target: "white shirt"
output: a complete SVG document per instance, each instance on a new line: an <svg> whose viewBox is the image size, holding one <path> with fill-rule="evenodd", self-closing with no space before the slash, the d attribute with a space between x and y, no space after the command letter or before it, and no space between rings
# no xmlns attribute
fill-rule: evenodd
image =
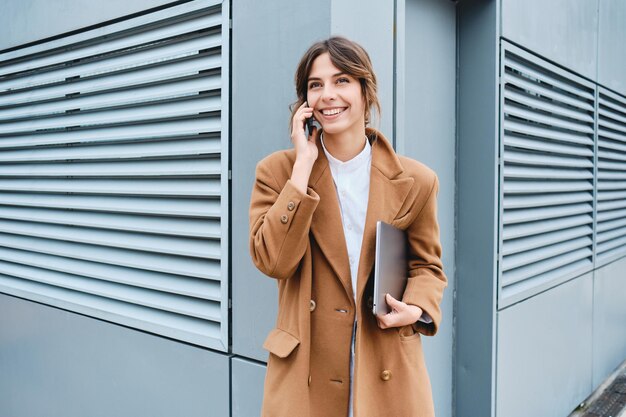
<svg viewBox="0 0 626 417"><path fill-rule="evenodd" d="M353 296L356 304L357 275L363 237L369 194L371 162L371 146L368 140L364 135L364 147L360 153L348 161L342 162L331 155L325 147L322 133L320 137L322 147L327 158L337 193L341 214L343 228L347 249L350 268ZM352 417L353 368L355 332L353 329L350 370L350 389L349 416ZM424 312L420 320L428 323L433 320ZM356 314L355 316L354 330L356 327Z"/></svg>

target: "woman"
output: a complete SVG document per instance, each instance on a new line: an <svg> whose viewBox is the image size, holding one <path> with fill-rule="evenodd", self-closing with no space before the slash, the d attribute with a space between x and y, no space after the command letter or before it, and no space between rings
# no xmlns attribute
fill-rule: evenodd
<svg viewBox="0 0 626 417"><path fill-rule="evenodd" d="M295 78L298 101L293 106L291 121L292 149L272 154L258 163L250 210L250 242L252 258L259 271L278 280L279 306L276 328L270 332L263 346L270 352L267 370L262 415L269 417L413 417L434 416L431 389L422 351L421 335L435 335L441 319L440 304L447 280L442 270L439 230L436 215L437 175L420 162L396 155L388 141L378 130L368 127L372 107L380 111L376 91L376 80L368 54L357 44L340 36L311 45L299 63ZM375 245L375 225L379 219L406 231L409 247L407 285L401 301L386 295L392 313L376 317L371 312L372 279ZM306 137L304 127L308 117L313 117L321 126Z"/></svg>

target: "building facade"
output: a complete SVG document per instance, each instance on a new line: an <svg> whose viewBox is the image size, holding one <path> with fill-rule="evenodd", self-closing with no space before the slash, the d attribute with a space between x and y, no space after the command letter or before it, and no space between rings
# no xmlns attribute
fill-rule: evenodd
<svg viewBox="0 0 626 417"><path fill-rule="evenodd" d="M449 280L442 305L443 321L435 338L422 337L438 416L564 416L574 409L626 358L626 76L626 4L618 0L488 0L300 1L202 0L176 1L152 0L93 2L82 0L4 0L0 17L0 414L4 416L259 416L267 354L261 347L276 318L276 283L255 270L248 253L248 209L256 162L273 151L289 147L289 104L295 100L293 77L298 60L311 43L338 33L361 43L370 53L378 79L382 114L374 123L394 144L397 151L433 167L440 179L438 205L444 267Z"/></svg>

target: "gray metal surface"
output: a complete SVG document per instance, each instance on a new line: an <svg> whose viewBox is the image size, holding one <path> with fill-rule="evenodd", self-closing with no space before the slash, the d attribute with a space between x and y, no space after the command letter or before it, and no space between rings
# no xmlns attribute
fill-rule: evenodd
<svg viewBox="0 0 626 417"><path fill-rule="evenodd" d="M598 6L604 0L501 0L501 28L502 36L523 46L539 54L588 78L595 80L597 75L598 27Z"/></svg>
<svg viewBox="0 0 626 417"><path fill-rule="evenodd" d="M626 333L625 329L626 317L625 299L626 295L626 256L594 271L593 284L593 387L596 387L615 370L615 368L626 359Z"/></svg>
<svg viewBox="0 0 626 417"><path fill-rule="evenodd" d="M598 159L597 166L598 186L597 219L597 252L596 267L626 255L626 98L600 87L598 107Z"/></svg>
<svg viewBox="0 0 626 417"><path fill-rule="evenodd" d="M290 148L291 144L290 138L288 105L295 100L294 73L300 57L313 42L330 36L330 2L317 2L315 8L304 2L278 1L269 3L250 0L233 1L232 90L233 111L232 116L232 325L232 348L234 353L263 361L267 361L267 351L262 349L263 341L275 324L277 305L277 285L274 279L266 277L254 267L250 258L249 243L249 224L248 219L250 195L254 181L256 164L263 158L276 150Z"/></svg>
<svg viewBox="0 0 626 417"><path fill-rule="evenodd" d="M437 202L443 265L448 281L441 307L443 319L436 337L422 337L425 358L430 377L437 417L452 417L453 390L454 332L454 293L456 289L455 227L456 116L456 77L457 70L456 49L456 7L453 2L434 0L397 0L396 88L396 114L395 137L396 149L399 153L423 162L437 172L440 184ZM383 118L390 116L387 110Z"/></svg>
<svg viewBox="0 0 626 417"><path fill-rule="evenodd" d="M234 357L231 359L232 399L231 417L260 417L262 404L264 383L266 368L264 365L257 362L253 362L239 357Z"/></svg>
<svg viewBox="0 0 626 417"><path fill-rule="evenodd" d="M228 350L228 174L228 94L221 95L223 85L228 86L228 2L223 8L217 0L198 0L77 34L0 54L0 190L4 192L0 204L0 291L216 349Z"/></svg>
<svg viewBox="0 0 626 417"><path fill-rule="evenodd" d="M455 389L454 408L458 416L493 416L495 399L495 320L497 285L496 279L498 184L497 162L498 154L497 126L498 108L498 30L499 2L485 0L458 3L458 40L459 44L457 126L458 137L457 154L457 238L456 301L455 324L456 331L455 348Z"/></svg>
<svg viewBox="0 0 626 417"><path fill-rule="evenodd" d="M9 417L138 417L142 416L161 417L181 416L190 417L229 417L229 358L225 355L164 338L10 296L0 294L0 406L0 415Z"/></svg>
<svg viewBox="0 0 626 417"><path fill-rule="evenodd" d="M503 40L501 44L500 83L500 151L502 156L500 164L500 240L498 309L503 308L573 277L591 270L593 265L595 86L590 82L563 70Z"/></svg>
<svg viewBox="0 0 626 417"><path fill-rule="evenodd" d="M0 38L0 51L9 48L72 31L77 30L109 20L123 17L133 13L142 12L148 9L172 3L172 0L111 0L100 2L94 2L90 0L64 0L52 2L45 0L33 0L17 1L7 0L2 2L2 13L0 13L0 26L3 32Z"/></svg>
<svg viewBox="0 0 626 417"><path fill-rule="evenodd" d="M496 417L555 416L566 416L592 391L592 364L593 274L589 273L498 312L497 402Z"/></svg>
<svg viewBox="0 0 626 417"><path fill-rule="evenodd" d="M626 63L626 48L624 48L624 42L626 35L626 3L622 0L602 0L598 2L599 6L598 60L598 83L611 89L623 95L626 95Z"/></svg>

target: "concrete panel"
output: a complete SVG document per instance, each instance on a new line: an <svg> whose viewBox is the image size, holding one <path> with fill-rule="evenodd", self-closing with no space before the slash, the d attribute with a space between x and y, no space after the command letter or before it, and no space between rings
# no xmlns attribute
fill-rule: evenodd
<svg viewBox="0 0 626 417"><path fill-rule="evenodd" d="M595 80L597 75L596 71L598 22L598 8L599 0L502 0L501 25L502 36L540 55L588 78Z"/></svg>
<svg viewBox="0 0 626 417"><path fill-rule="evenodd" d="M400 153L425 163L437 172L440 182L440 189L438 197L438 216L443 253L444 270L448 278L448 284L442 304L443 319L438 334L433 338L424 338L423 343L433 391L433 396L437 417L452 416L453 298L455 287L455 232L456 98L456 9L454 3L440 0L408 0L404 5L404 14L399 6L398 27L404 26L404 40L398 40L398 59L396 149Z"/></svg>
<svg viewBox="0 0 626 417"><path fill-rule="evenodd" d="M232 376L232 417L255 417L260 416L262 404L264 383L266 368L263 364L247 360L237 357L233 357L231 362Z"/></svg>
<svg viewBox="0 0 626 417"><path fill-rule="evenodd" d="M622 258L595 271L594 275L593 296L593 387L596 387L613 372L626 357L626 332L625 328L626 318L626 273L626 258Z"/></svg>
<svg viewBox="0 0 626 417"><path fill-rule="evenodd" d="M567 416L591 392L592 354L592 273L589 273L500 311L498 315L498 338L496 417L555 416Z"/></svg>
<svg viewBox="0 0 626 417"><path fill-rule="evenodd" d="M227 356L211 351L10 296L0 294L0 403L0 415L15 417L129 417L146 416L225 417L229 415L229 360Z"/></svg>
<svg viewBox="0 0 626 417"><path fill-rule="evenodd" d="M357 42L365 48L369 55L372 62L377 79L379 100L382 110L382 117L378 122L375 117L371 125L381 130L388 138L392 137L393 122L394 59L394 1L389 1L331 0L331 35L341 35Z"/></svg>
<svg viewBox="0 0 626 417"><path fill-rule="evenodd" d="M499 1L477 0L458 2L458 48L457 165L457 192L456 299L454 326L456 330L455 379L455 415L488 417L494 415L495 342L496 278L498 185L497 159L498 155L497 123L498 111L498 43L499 35L497 23Z"/></svg>
<svg viewBox="0 0 626 417"><path fill-rule="evenodd" d="M626 39L626 3L622 0L602 0L599 4L598 74L598 83L603 85L625 96L626 94L626 49L623 44Z"/></svg>
<svg viewBox="0 0 626 417"><path fill-rule="evenodd" d="M262 361L267 361L267 352L262 349L262 344L269 331L274 327L277 309L277 285L275 281L262 275L253 265L249 254L249 228L248 215L250 196L255 175L255 166L262 158L277 150L291 147L289 125L290 113L287 106L295 100L294 76L296 67L302 55L313 42L328 37L330 33L330 5L328 1L319 1L314 8L307 3L284 0L269 2L260 2L252 0L233 1L232 62L232 151L232 320L233 352Z"/></svg>
<svg viewBox="0 0 626 417"><path fill-rule="evenodd" d="M87 27L170 3L173 0L111 0L103 1L81 0L3 0L0 9L0 51L6 49Z"/></svg>

